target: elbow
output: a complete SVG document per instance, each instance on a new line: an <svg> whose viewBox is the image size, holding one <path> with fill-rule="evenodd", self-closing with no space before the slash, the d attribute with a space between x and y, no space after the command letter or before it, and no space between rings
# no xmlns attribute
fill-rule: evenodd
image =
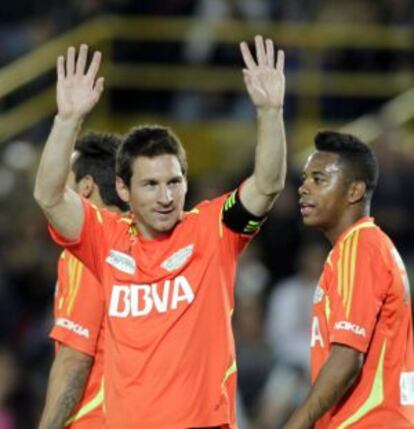
<svg viewBox="0 0 414 429"><path fill-rule="evenodd" d="M264 180L265 181L256 180L257 188L258 192L264 196L270 198L275 198L285 189L286 183L286 179L284 175L276 180L272 181L272 182Z"/></svg>
<svg viewBox="0 0 414 429"><path fill-rule="evenodd" d="M34 200L35 200L42 210L46 211L52 208L58 204L61 199L61 197L57 197L48 192L46 192L37 184L36 183L33 193Z"/></svg>

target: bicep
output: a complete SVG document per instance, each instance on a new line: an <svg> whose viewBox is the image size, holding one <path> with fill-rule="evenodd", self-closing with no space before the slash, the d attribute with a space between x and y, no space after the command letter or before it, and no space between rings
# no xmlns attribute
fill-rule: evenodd
<svg viewBox="0 0 414 429"><path fill-rule="evenodd" d="M48 220L52 226L58 233L69 241L78 239L81 232L84 220L84 210L81 198L78 194L69 188L66 188L62 199L52 207L43 207L43 210Z"/></svg>
<svg viewBox="0 0 414 429"><path fill-rule="evenodd" d="M242 185L240 191L240 199L242 203L247 210L256 216L263 216L267 214L271 209L278 195L272 194L269 195L260 191L255 180L254 176L250 176Z"/></svg>

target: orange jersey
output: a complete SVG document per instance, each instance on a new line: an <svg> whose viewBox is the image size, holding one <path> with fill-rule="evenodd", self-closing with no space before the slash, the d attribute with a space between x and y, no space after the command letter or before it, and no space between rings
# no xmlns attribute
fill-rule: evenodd
<svg viewBox="0 0 414 429"><path fill-rule="evenodd" d="M235 348L231 325L231 316L234 304L234 285L237 257L249 240L249 236L235 233L222 224L222 209L226 195L214 200L202 203L190 212L186 213L168 237L150 240L143 239L136 230L132 219L97 209L84 202L85 221L80 237L75 243L70 243L52 231L55 240L72 251L98 276L105 290L107 305L108 324L105 339L105 408L109 429L182 429L198 427L225 426L235 429L235 401L236 373Z"/></svg>
<svg viewBox="0 0 414 429"><path fill-rule="evenodd" d="M312 357L312 379L315 380L330 352L333 343L346 345L364 353L364 362L360 376L342 400L318 421L315 429L406 429L414 427L414 358L410 290L407 274L402 260L392 242L369 217L363 217L340 236L326 261L321 279L314 295L314 311L312 323L311 353Z"/></svg>
<svg viewBox="0 0 414 429"><path fill-rule="evenodd" d="M55 323L50 335L55 342L57 347L62 344L94 357L94 360L84 393L79 403L65 425L69 429L98 429L104 427L103 400L103 388L102 384L103 370L103 335L104 305L102 289L94 276L79 260L65 250L61 255L58 265L58 281L55 295L54 308Z"/></svg>

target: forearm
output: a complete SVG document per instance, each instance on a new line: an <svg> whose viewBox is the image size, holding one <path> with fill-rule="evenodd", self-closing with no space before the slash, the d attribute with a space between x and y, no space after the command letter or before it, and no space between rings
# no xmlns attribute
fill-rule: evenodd
<svg viewBox="0 0 414 429"><path fill-rule="evenodd" d="M278 108L258 108L258 138L255 155L255 162L253 175L256 187L259 192L266 196L275 197L283 190L285 183L287 164L286 158L287 154L285 132L283 118L283 107Z"/></svg>
<svg viewBox="0 0 414 429"><path fill-rule="evenodd" d="M40 206L45 209L52 207L62 200L65 190L65 186L70 169L70 162L75 143L83 120L77 117L69 118L61 118L57 115L55 118L53 126L42 154L36 178L34 195Z"/></svg>
<svg viewBox="0 0 414 429"><path fill-rule="evenodd" d="M362 364L362 354L350 349L346 350L339 350L344 358L338 358L336 353L331 354L318 376L308 396L305 401L295 412L283 429L311 429L316 422L329 410L338 403L355 381L360 371ZM348 354L349 359L345 355Z"/></svg>
<svg viewBox="0 0 414 429"><path fill-rule="evenodd" d="M71 349L63 347L59 352L54 361L50 374L45 407L42 416L39 429L62 429L65 423L70 416L74 408L79 401L83 393L92 363L93 358Z"/></svg>

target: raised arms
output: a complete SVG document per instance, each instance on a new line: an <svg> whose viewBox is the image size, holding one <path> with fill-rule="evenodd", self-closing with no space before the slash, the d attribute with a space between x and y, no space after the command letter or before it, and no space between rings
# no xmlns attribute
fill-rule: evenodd
<svg viewBox="0 0 414 429"><path fill-rule="evenodd" d="M97 79L97 75L101 61L101 56L100 52L95 52L88 68L86 67L88 50L87 45L81 45L77 59L75 47L68 48L66 59L61 55L57 61L57 105L58 111L42 154L36 178L34 194L36 200L44 212L49 221L60 234L71 240L77 239L83 224L83 210L80 197L65 185L70 169L70 161L76 139L85 116L89 113L98 101L103 90L103 77Z"/></svg>
<svg viewBox="0 0 414 429"><path fill-rule="evenodd" d="M253 173L247 180L241 190L240 198L243 204L248 211L257 216L263 216L270 210L276 198L284 188L286 172L286 143L283 119L283 108L285 88L284 67L284 53L280 49L277 54L277 59L275 65L274 49L273 42L268 39L264 41L262 36L255 36L256 61L253 57L248 46L245 42L241 42L241 51L246 68L243 71L246 88L251 99L257 110L258 122L258 130L254 169Z"/></svg>

